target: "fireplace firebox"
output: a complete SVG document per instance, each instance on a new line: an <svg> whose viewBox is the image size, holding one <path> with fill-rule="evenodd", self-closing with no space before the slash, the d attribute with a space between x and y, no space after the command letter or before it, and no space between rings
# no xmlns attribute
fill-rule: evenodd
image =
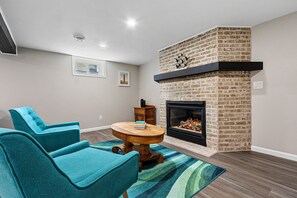
<svg viewBox="0 0 297 198"><path fill-rule="evenodd" d="M206 146L206 124L205 105L205 101L166 101L166 105L167 127L167 135L170 136L187 141Z"/></svg>

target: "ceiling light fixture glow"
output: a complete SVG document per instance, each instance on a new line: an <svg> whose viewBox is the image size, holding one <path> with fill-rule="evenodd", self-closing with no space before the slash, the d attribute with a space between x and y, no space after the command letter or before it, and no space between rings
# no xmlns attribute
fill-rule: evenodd
<svg viewBox="0 0 297 198"><path fill-rule="evenodd" d="M102 48L106 48L107 46L107 44L105 43L101 43L98 45Z"/></svg>
<svg viewBox="0 0 297 198"><path fill-rule="evenodd" d="M137 23L136 19L130 18L128 20L127 18L126 24L128 27L133 28L137 25Z"/></svg>

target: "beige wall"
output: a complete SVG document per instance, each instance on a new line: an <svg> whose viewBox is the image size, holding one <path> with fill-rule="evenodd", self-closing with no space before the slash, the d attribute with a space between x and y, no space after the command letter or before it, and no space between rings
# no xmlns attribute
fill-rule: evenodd
<svg viewBox="0 0 297 198"><path fill-rule="evenodd" d="M160 108L160 87L159 83L158 83L153 80L153 76L156 74L160 73L159 68L159 60L157 56L156 58L149 62L145 64L140 66L139 73L139 100L141 99L145 99L147 104L155 105L156 107L156 115L157 123L159 126L160 122L159 110Z"/></svg>
<svg viewBox="0 0 297 198"><path fill-rule="evenodd" d="M12 127L8 109L15 107L26 105L32 106L46 122L51 123L70 121L80 121L82 129L108 125L118 121L133 120L133 107L138 104L138 66L129 65L111 62L107 62L107 78L80 77L72 75L71 56L67 55L47 52L29 49L20 48L17 56L0 55L0 127ZM118 70L130 71L131 87L118 87L117 82ZM103 116L103 120L99 120L99 115Z"/></svg>
<svg viewBox="0 0 297 198"><path fill-rule="evenodd" d="M270 21L252 28L252 60L260 60L264 62L264 70L255 75L251 81L264 81L264 89L260 90L253 90L252 97L252 145L297 155L297 146L296 142L297 138L297 36L297 12L290 15Z"/></svg>

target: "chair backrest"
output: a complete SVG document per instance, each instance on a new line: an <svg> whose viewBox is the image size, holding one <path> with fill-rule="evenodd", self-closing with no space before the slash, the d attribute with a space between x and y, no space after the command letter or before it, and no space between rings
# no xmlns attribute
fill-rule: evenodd
<svg viewBox="0 0 297 198"><path fill-rule="evenodd" d="M11 115L14 126L16 130L18 130L26 132L31 134L36 133L38 133L44 130L46 127L45 123L43 121L38 115L31 107L25 106L23 107L22 107L11 109L9 111Z"/></svg>
<svg viewBox="0 0 297 198"><path fill-rule="evenodd" d="M35 139L32 138L29 134L14 130L8 129L0 128L0 171L1 169L0 178L0 197L37 197L51 192L54 190L59 191L59 189L65 190L69 184L69 179L57 166L54 161Z"/></svg>
<svg viewBox="0 0 297 198"><path fill-rule="evenodd" d="M0 178L0 184L1 182L0 189L0 197L23 197L23 194L21 189L19 185L16 177L15 177L10 165L10 162L8 158L5 150L3 145L0 142L0 171L1 169Z"/></svg>

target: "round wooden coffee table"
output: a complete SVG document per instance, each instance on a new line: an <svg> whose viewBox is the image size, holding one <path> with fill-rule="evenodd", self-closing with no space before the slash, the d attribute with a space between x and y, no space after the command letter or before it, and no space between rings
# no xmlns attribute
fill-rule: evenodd
<svg viewBox="0 0 297 198"><path fill-rule="evenodd" d="M113 135L118 138L124 141L124 145L113 146L112 151L117 154L120 149L124 154L134 150L138 151L140 155L139 169L142 170L142 163L146 161L155 160L159 163L163 163L163 155L154 152L150 150L150 144L162 142L164 137L164 130L160 127L154 125L148 124L146 125L146 129L139 130L134 128L134 122L119 122L111 125ZM133 145L137 143L139 145Z"/></svg>

